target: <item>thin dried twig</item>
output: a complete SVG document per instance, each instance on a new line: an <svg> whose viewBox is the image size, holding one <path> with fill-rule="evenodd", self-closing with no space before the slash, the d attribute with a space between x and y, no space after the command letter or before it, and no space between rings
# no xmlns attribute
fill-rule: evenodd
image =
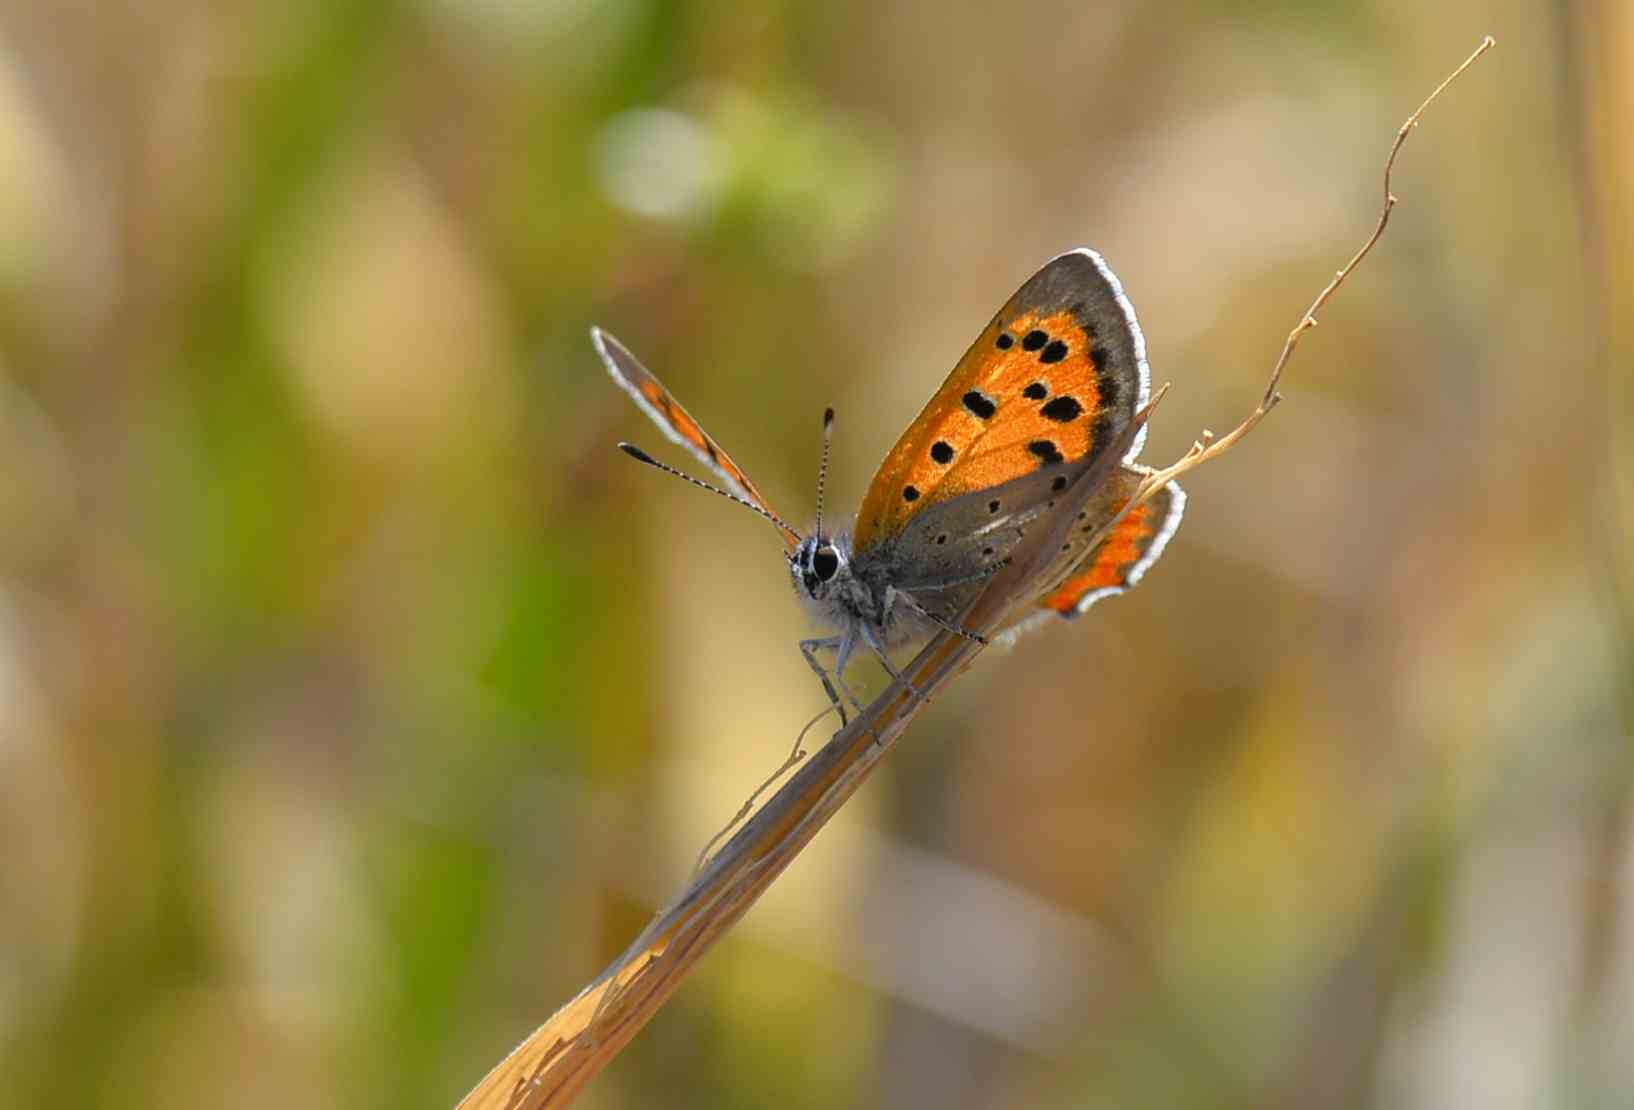
<svg viewBox="0 0 1634 1110"><path fill-rule="evenodd" d="M1382 238L1398 200L1390 188L1396 158L1409 135L1417 128L1424 113L1445 90L1496 43L1490 34L1463 62L1438 85L1400 127L1388 154L1383 173L1383 204L1375 227L1365 242L1315 299L1288 336L1270 375L1263 397L1255 409L1226 435L1217 439L1207 430L1177 462L1148 476L1131 500L1131 507L1147 500L1175 479L1206 462L1221 456L1247 435L1282 399L1278 389L1284 371L1303 335L1318 324L1316 313L1325 306Z"/></svg>
<svg viewBox="0 0 1634 1110"><path fill-rule="evenodd" d="M702 871L713 850L755 807L764 792L808 754L801 748L807 733L823 718L838 711L839 705L832 704L810 720L799 733L787 757L751 794L732 818L706 844L699 854L694 866L694 874Z"/></svg>
<svg viewBox="0 0 1634 1110"><path fill-rule="evenodd" d="M460 1103L461 1110L532 1110L565 1106L628 1043L676 988L703 954L746 910L866 778L923 707L977 656L983 645L964 636L941 630L878 698L810 758L699 872L678 899L661 913L608 969L500 1062ZM1316 315L1381 238L1396 200L1389 190L1396 154L1431 102L1495 42L1490 37L1420 105L1399 131L1385 166L1385 200L1378 224L1366 243L1320 294L1289 335L1258 408L1217 442L1208 432L1175 464L1149 477L1131 501L1131 507L1188 470L1218 456L1242 439L1279 402L1278 382L1301 336L1316 324ZM1074 505L1051 527L1032 529L1005 569L994 576L963 619L964 627L983 633L993 632L1019 597L1045 573L1078 509ZM1093 472L1073 487L1091 490L1101 477ZM1107 467L1124 452L1107 450L1100 465ZM1150 410L1149 405L1127 432L1131 438Z"/></svg>

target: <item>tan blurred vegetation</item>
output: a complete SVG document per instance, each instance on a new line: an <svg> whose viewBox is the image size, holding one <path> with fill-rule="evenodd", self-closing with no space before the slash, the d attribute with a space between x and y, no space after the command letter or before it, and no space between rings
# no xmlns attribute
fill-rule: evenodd
<svg viewBox="0 0 1634 1110"><path fill-rule="evenodd" d="M586 340L592 322L625 338L797 522L810 513L821 407L839 409L832 502L855 503L881 455L999 303L1045 258L1080 243L1103 251L1135 301L1166 399L1147 456L1164 461L1250 408L1286 329L1371 225L1381 160L1398 121L1487 32L1501 44L1437 109L1398 166L1399 208L1383 246L1301 347L1278 411L1242 449L1191 478L1189 516L1163 561L1133 594L979 661L582 1101L590 1107L1623 1106L1634 1100L1634 780L1630 525L1634 520L1634 13L1625 2L1041 4L990 6L454 0L4 5L0 26L0 1106L446 1106L626 944L824 699L794 647L805 628L764 522L623 460L614 440L661 441L606 379Z"/></svg>

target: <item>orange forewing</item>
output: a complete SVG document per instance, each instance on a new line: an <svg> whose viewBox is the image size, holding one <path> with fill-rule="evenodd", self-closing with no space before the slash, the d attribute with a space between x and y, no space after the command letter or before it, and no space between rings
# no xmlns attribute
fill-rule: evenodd
<svg viewBox="0 0 1634 1110"><path fill-rule="evenodd" d="M661 382L636 359L616 338L598 329L592 329L592 340L616 382L629 392L666 435L687 449L725 481L738 494L775 517L771 506L749 477L685 410ZM800 543L800 536L779 523L786 545L792 548Z"/></svg>
<svg viewBox="0 0 1634 1110"><path fill-rule="evenodd" d="M992 322L886 458L859 512L854 542L861 549L877 536L893 533L915 512L931 504L977 490L993 488L1051 462L1081 460L1093 447L1100 397L1091 339L1067 311L1043 316L1030 312ZM1037 331L1066 346L1066 354L1054 363L1041 364L1036 351L1024 350L1019 338ZM996 406L991 418L984 420L967 406L962 398L976 390ZM1052 402L1061 415L1078 410L1071 420L1052 419L1042 413ZM936 444L947 444L950 462L941 464L931 452ZM1012 336L1012 344L1003 351L996 346L1000 334ZM1046 392L1035 398L1024 396L1024 390L1041 385ZM910 488L920 495L910 500L903 495Z"/></svg>
<svg viewBox="0 0 1634 1110"><path fill-rule="evenodd" d="M1146 398L1147 380L1143 341L1118 281L1096 253L1082 249L1056 256L1022 285L984 330L882 463L859 509L853 540L860 552L900 532L907 521L933 504L996 487L1044 467L1084 463L1121 436Z"/></svg>
<svg viewBox="0 0 1634 1110"><path fill-rule="evenodd" d="M748 475L729 457L656 379L649 378L637 386L642 397L665 417L676 434L696 450L702 452L718 471L722 472L734 482L753 500L762 505L766 504L765 499Z"/></svg>

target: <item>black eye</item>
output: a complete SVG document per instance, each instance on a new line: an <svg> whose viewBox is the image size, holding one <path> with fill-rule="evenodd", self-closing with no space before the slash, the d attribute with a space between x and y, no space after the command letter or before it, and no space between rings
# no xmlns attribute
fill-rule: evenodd
<svg viewBox="0 0 1634 1110"><path fill-rule="evenodd" d="M833 548L820 548L814 552L812 560L812 568L819 580L826 582L834 577L838 569L839 560Z"/></svg>

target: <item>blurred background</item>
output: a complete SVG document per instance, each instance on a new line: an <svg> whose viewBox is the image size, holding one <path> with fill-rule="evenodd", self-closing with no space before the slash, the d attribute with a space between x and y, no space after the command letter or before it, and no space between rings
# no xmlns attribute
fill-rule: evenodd
<svg viewBox="0 0 1634 1110"><path fill-rule="evenodd" d="M1139 310L1157 382L1172 381L1146 456L1163 462L1249 410L1288 328L1375 220L1383 157L1401 119L1488 32L1500 46L1440 102L1401 159L1390 234L1298 351L1281 410L1235 453L1190 477L1185 527L1139 590L978 661L582 1101L586 1107L1602 1107L1634 1102L1634 682L1631 678L1634 296L1634 10L1613 0L1318 3L825 4L567 0L11 3L0 10L0 1103L12 1106L447 1106L629 942L824 700L794 645L808 631L765 522L618 456L620 437L685 462L609 382L586 337L603 324L655 369L798 525L810 520L822 406L839 410L831 505L855 506L880 458L1001 302L1048 257L1082 243L1103 251Z"/></svg>

